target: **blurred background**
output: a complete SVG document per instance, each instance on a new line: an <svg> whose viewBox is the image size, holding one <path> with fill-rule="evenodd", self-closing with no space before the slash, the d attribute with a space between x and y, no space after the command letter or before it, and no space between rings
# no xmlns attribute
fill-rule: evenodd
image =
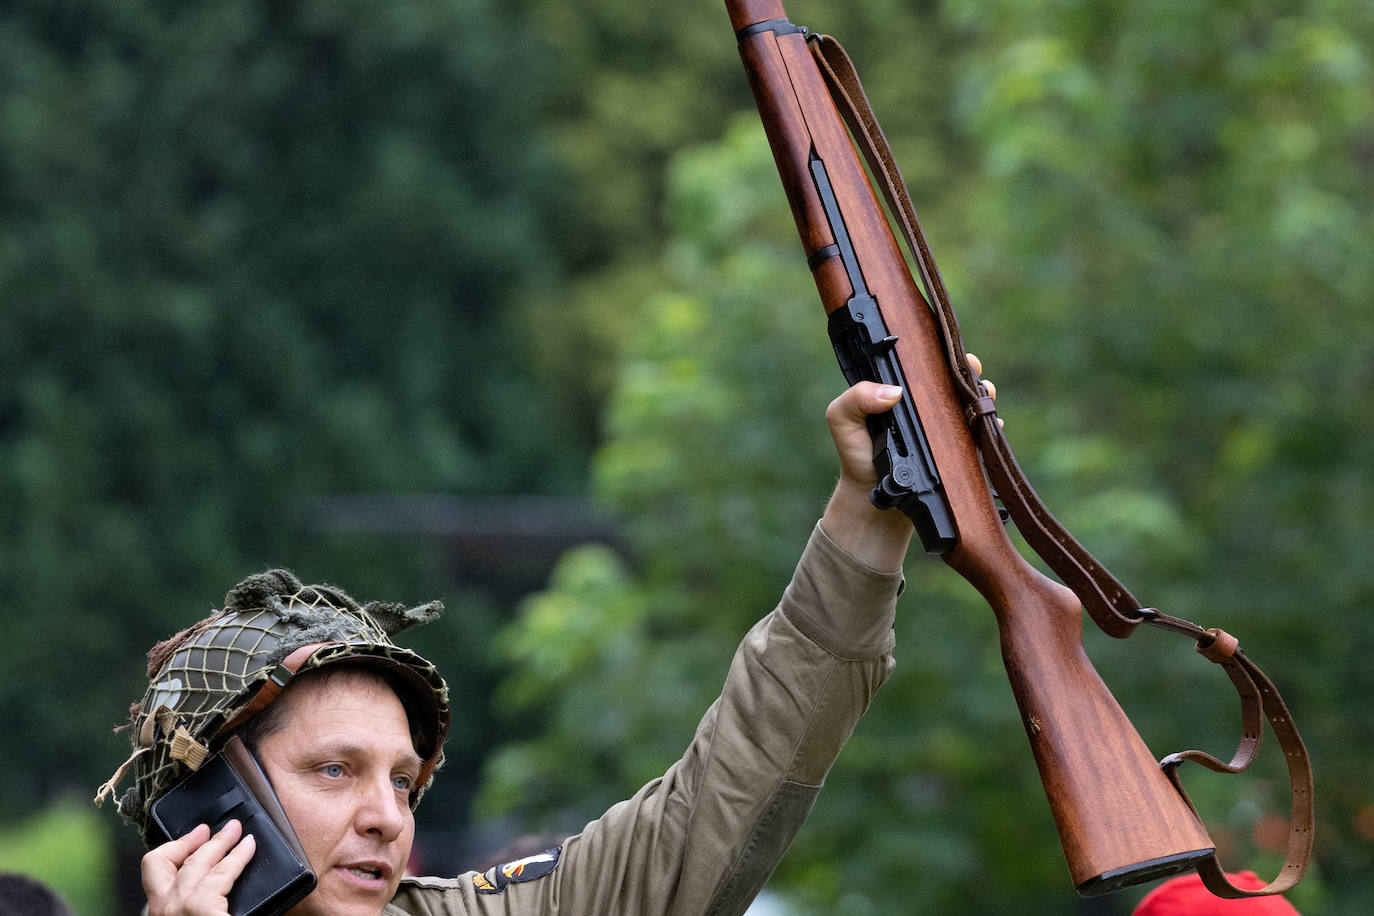
<svg viewBox="0 0 1374 916"><path fill-rule="evenodd" d="M447 601L445 618L408 636L451 679L458 712L446 770L420 810L419 854L427 871L457 873L521 834L569 833L676 760L722 681L735 642L779 595L834 478L822 409L843 385L719 0L3 0L0 20L0 868L45 879L85 915L136 912L138 843L91 795L128 754L127 735L112 733L142 692L145 649L214 608L243 575L276 564L368 599ZM1374 308L1374 7L1364 0L791 0L791 18L846 42L900 159L972 349L984 359L1021 464L1058 516L1148 604L1234 633L1282 689L1315 759L1319 821L1316 864L1292 899L1305 913L1364 913L1374 893L1374 524ZM991 612L944 564L913 556L898 621L898 667L837 764L809 822L770 885L770 914L1127 913L1140 892L1077 900L1001 666ZM1156 755L1195 746L1229 757L1240 726L1230 683L1182 640L1144 631L1121 643L1089 632L1089 651ZM1272 876L1282 858L1288 800L1281 760L1236 779L1184 773L1228 864Z"/></svg>

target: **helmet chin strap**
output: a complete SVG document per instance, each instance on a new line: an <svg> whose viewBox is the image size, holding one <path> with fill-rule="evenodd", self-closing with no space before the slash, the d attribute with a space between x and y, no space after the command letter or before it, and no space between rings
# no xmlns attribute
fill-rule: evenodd
<svg viewBox="0 0 1374 916"><path fill-rule="evenodd" d="M308 659L318 650L339 643L329 642L320 642L302 646L290 653L269 675L267 679L248 701L230 716L226 724L219 729L217 736L226 734L242 725L265 708L277 698Z"/></svg>

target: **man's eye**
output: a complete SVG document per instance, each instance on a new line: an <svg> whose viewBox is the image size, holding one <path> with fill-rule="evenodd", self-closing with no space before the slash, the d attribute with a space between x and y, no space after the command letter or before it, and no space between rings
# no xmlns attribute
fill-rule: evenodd
<svg viewBox="0 0 1374 916"><path fill-rule="evenodd" d="M413 784L413 780L410 776L404 775L398 775L393 778L393 786L400 791L409 791Z"/></svg>
<svg viewBox="0 0 1374 916"><path fill-rule="evenodd" d="M342 777L344 770L341 764L334 763L325 765L321 768L321 772L329 778L338 778Z"/></svg>

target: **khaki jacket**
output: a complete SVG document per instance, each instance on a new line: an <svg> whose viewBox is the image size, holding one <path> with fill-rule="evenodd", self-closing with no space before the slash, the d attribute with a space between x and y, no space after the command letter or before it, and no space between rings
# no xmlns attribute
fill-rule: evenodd
<svg viewBox="0 0 1374 916"><path fill-rule="evenodd" d="M779 606L751 629L736 652L721 695L704 716L685 755L664 774L565 842L554 864L548 857L450 879L406 878L383 916L490 916L655 916L659 914L718 916L743 913L765 883L802 824L831 765L892 665L894 603L902 585L900 573L879 573L856 562L835 545L817 526Z"/></svg>

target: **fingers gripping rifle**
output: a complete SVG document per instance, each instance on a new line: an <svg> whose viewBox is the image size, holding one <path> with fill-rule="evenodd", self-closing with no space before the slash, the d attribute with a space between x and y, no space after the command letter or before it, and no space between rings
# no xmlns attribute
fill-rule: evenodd
<svg viewBox="0 0 1374 916"><path fill-rule="evenodd" d="M1196 868L1213 894L1228 897L1281 893L1301 879L1312 847L1312 783L1307 754L1278 693L1230 637L1143 606L1056 521L1026 482L996 422L993 404L967 361L952 310L901 178L847 56L835 41L789 22L780 0L726 0L740 51L823 306L841 368L851 384L863 378L902 386L905 394L890 414L870 420L880 485L872 492L875 506L900 509L911 518L926 551L939 554L984 596L996 616L1005 666L1061 838L1072 879L1083 896L1100 894ZM1229 764L1195 750L1155 760L1085 654L1080 633L1084 608L1107 634L1124 639L1142 622L1196 639L1198 651L1224 667L1241 695L1243 739ZM1223 772L1241 772L1257 751L1266 716L1286 755L1292 800L1288 858L1279 876L1261 891L1243 891L1229 883L1216 857L1213 843L1177 779L1177 767L1187 759ZM864 168L866 162L906 240L926 295L918 289ZM1017 550L1002 527L1005 513L1064 585L1040 573Z"/></svg>

